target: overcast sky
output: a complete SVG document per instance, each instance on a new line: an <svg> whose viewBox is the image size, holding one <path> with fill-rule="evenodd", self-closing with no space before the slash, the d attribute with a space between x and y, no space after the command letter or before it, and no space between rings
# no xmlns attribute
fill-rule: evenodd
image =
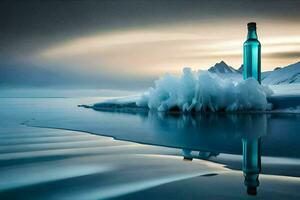
<svg viewBox="0 0 300 200"><path fill-rule="evenodd" d="M246 23L252 21L257 21L259 39L262 44L262 70L267 71L279 66L284 66L300 60L300 1L294 0L277 0L269 1L241 0L237 1L229 0L190 1L186 0L154 1L133 0L85 1L13 1L0 1L0 72L12 75L7 71L21 68L31 70L41 69L50 74L58 74L64 80L66 74L76 77L73 81L90 82L100 88L130 88L151 86L153 80L167 72L180 73L182 68L188 66L194 69L206 69L222 60L237 69L242 63L242 46L247 33Z"/></svg>

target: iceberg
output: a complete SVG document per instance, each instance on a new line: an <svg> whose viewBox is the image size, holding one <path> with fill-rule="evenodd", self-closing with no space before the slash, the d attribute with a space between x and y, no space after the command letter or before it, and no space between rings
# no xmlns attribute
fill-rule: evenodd
<svg viewBox="0 0 300 200"><path fill-rule="evenodd" d="M210 111L214 112L219 111L232 111L255 110L266 110L271 108L271 106L267 100L267 96L271 96L272 92L267 86L261 86L255 79L251 78L244 80L236 80L223 78L215 74L208 71L202 71L194 72L189 68L184 68L182 76L178 77L173 75L167 74L155 82L155 87L151 88L141 96L141 98L135 103L140 107L147 107L152 110L163 111L177 110L185 112L200 111Z"/></svg>
<svg viewBox="0 0 300 200"><path fill-rule="evenodd" d="M252 110L259 111L271 110L271 104L267 102L267 97L272 95L272 90L267 86L260 85L255 79L249 78L245 80L220 77L216 74L208 71L193 71L189 68L184 68L181 76L167 74L155 81L154 85L141 95L117 100L109 100L105 102L94 104L93 109L104 109L115 108L119 110L126 109L142 109L153 110L161 112L170 112L174 111L179 112L203 112L207 111L216 112L223 112L246 111Z"/></svg>

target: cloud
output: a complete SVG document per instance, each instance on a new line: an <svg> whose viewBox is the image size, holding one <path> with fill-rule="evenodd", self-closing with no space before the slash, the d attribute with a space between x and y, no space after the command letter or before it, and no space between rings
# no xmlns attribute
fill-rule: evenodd
<svg viewBox="0 0 300 200"><path fill-rule="evenodd" d="M167 72L179 74L183 67L190 67L195 70L200 69L206 69L218 62L224 60L232 66L238 68L242 63L243 43L246 39L247 31L246 24L242 22L233 20L229 22L225 21L196 22L164 26L144 27L131 29L110 31L105 33L97 32L87 35L82 35L49 45L30 55L30 62L34 65L39 65L57 72L65 74L79 74L83 79L106 87L119 85L132 87L135 83L145 86L153 80ZM265 22L258 22L258 29L259 39L262 44L262 71L271 70L276 67L286 65L294 62L297 58L300 41L300 29L293 28L298 24L282 24L278 21L278 26Z"/></svg>
<svg viewBox="0 0 300 200"><path fill-rule="evenodd" d="M279 52L267 54L266 55L267 58L274 58L281 59L285 59L289 58L293 59L297 58L296 59L300 60L300 51L293 51L289 52Z"/></svg>

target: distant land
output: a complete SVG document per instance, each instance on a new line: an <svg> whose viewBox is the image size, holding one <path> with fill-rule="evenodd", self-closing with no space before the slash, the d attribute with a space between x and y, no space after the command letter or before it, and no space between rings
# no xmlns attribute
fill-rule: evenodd
<svg viewBox="0 0 300 200"><path fill-rule="evenodd" d="M271 71L262 72L262 82L263 84L276 85L287 84L300 83L300 61L295 63L284 67L278 67ZM242 75L242 66L238 69L236 69L228 65L223 61L217 63L208 70L210 72L218 74L222 76L227 76L238 77Z"/></svg>

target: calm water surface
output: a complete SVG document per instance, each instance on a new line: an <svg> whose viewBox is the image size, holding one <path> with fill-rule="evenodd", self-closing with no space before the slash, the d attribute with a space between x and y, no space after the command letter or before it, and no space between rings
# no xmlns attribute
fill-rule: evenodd
<svg viewBox="0 0 300 200"><path fill-rule="evenodd" d="M220 114L208 113L189 115L191 114L169 114L154 112L129 112L125 113L115 112L102 112L84 108L77 107L78 104L96 102L101 98L73 98L65 99L61 98L53 99L10 98L8 99L1 99L2 103L1 108L5 119L2 120L2 124L14 121L23 123L30 126L36 126L83 131L95 134L114 137L116 139L154 145L164 146L182 149L182 154L185 159L191 159L195 158L206 159L217 156L221 153L243 155L243 162L242 169L244 173L245 181L244 183L249 194L256 194L256 189L259 185L259 174L263 167L261 164L261 156L265 156L291 158L298 160L300 156L300 114Z"/></svg>

